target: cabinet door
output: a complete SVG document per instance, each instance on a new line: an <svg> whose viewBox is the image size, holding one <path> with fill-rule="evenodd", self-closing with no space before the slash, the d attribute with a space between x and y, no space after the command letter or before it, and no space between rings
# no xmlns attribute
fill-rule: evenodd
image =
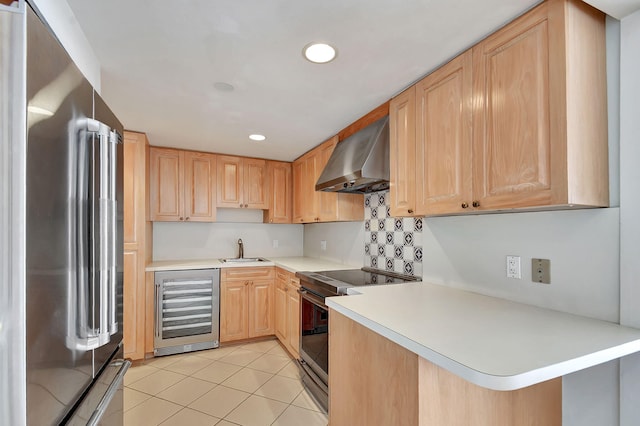
<svg viewBox="0 0 640 426"><path fill-rule="evenodd" d="M248 295L249 281L222 281L220 291L221 291L220 320L220 342L226 342L236 340L245 339L249 337L248 316Z"/></svg>
<svg viewBox="0 0 640 426"><path fill-rule="evenodd" d="M290 350L292 354L295 358L299 358L300 336L300 296L297 291L299 287L299 280L295 279L291 279L288 287L287 296L287 319L288 329L287 333L288 339L288 344L286 345Z"/></svg>
<svg viewBox="0 0 640 426"><path fill-rule="evenodd" d="M471 51L467 51L425 78L416 85L416 112L418 121L416 127L416 201L415 210L418 215L428 215L461 212L472 207L471 192L472 119L471 110L472 94Z"/></svg>
<svg viewBox="0 0 640 426"><path fill-rule="evenodd" d="M223 156L217 156L217 168L218 172L217 181L217 207L239 208L244 207L242 188L242 181L243 177L242 168L242 159L239 157Z"/></svg>
<svg viewBox="0 0 640 426"><path fill-rule="evenodd" d="M185 220L191 221L210 222L215 221L216 213L216 159L215 155L211 154L192 152L184 152L185 206Z"/></svg>
<svg viewBox="0 0 640 426"><path fill-rule="evenodd" d="M135 360L144 358L145 330L145 295L143 266L137 250L125 250L123 258L123 331L124 353L125 357Z"/></svg>
<svg viewBox="0 0 640 426"><path fill-rule="evenodd" d="M137 243L143 239L141 233L144 233L145 211L146 200L145 197L145 183L146 179L145 160L146 140L143 135L135 133L127 132L125 134L123 148L123 178L124 182L123 189L123 205L124 217L123 221L124 235L124 244L134 244L137 249Z"/></svg>
<svg viewBox="0 0 640 426"><path fill-rule="evenodd" d="M305 163L304 159L301 159L293 162L292 167L293 193L293 205L292 207L293 223L302 223L303 219L305 196L304 177Z"/></svg>
<svg viewBox="0 0 640 426"><path fill-rule="evenodd" d="M172 149L156 148L150 148L150 215L152 221L179 221L184 219L184 192L183 169L184 156L182 151Z"/></svg>
<svg viewBox="0 0 640 426"><path fill-rule="evenodd" d="M287 274L283 271L278 270L276 273L275 294L275 333L279 340L286 346L287 340L287 333L288 329L287 322L287 301L288 279Z"/></svg>
<svg viewBox="0 0 640 426"><path fill-rule="evenodd" d="M549 50L549 23L546 13L547 7L539 7L495 33L473 48L474 92L479 103L474 106L474 150L473 155L474 177L473 182L474 200L479 202L479 209L513 208L549 204L551 200L550 150L551 144L549 74L550 65Z"/></svg>
<svg viewBox="0 0 640 426"><path fill-rule="evenodd" d="M319 220L318 213L319 195L315 190L315 185L321 171L318 171L319 156L317 152L314 152L305 158L303 172L303 222L307 223L316 222Z"/></svg>
<svg viewBox="0 0 640 426"><path fill-rule="evenodd" d="M249 283L249 338L274 334L275 311L274 294L274 282L272 278L271 280L255 280Z"/></svg>
<svg viewBox="0 0 640 426"><path fill-rule="evenodd" d="M243 193L243 197L244 207L258 209L269 209L268 198L267 171L266 161L260 159L244 158L242 164L244 177L241 184Z"/></svg>
<svg viewBox="0 0 640 426"><path fill-rule="evenodd" d="M324 192L320 191L317 192L318 204L318 217L320 222L337 221L338 219L338 193L332 192ZM317 150L317 176L313 184L314 190L315 192L315 184L322 173L338 142L338 138L336 135L335 137L322 144Z"/></svg>
<svg viewBox="0 0 640 426"><path fill-rule="evenodd" d="M292 180L292 167L291 163L270 161L267 166L269 185L269 209L265 216L265 222L272 223L292 223L292 197L293 193Z"/></svg>
<svg viewBox="0 0 640 426"><path fill-rule="evenodd" d="M390 101L389 121L390 129L390 194L391 212L392 216L410 216L415 214L415 196L416 192L415 175L415 157L416 153L415 144L415 102L415 85Z"/></svg>

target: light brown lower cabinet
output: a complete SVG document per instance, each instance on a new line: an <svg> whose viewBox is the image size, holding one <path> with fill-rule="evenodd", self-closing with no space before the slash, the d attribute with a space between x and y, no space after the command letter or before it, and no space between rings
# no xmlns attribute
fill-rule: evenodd
<svg viewBox="0 0 640 426"><path fill-rule="evenodd" d="M495 426L560 426L562 422L562 380L559 378L514 391L495 391L475 385L445 370L331 309L329 325L329 420L331 425L380 425Z"/></svg>
<svg viewBox="0 0 640 426"><path fill-rule="evenodd" d="M125 351L125 357L134 360L143 359L145 354L145 304L144 271L140 269L144 268L144 262L140 262L138 250L125 250L123 256L123 281L124 285L123 294L123 340Z"/></svg>
<svg viewBox="0 0 640 426"><path fill-rule="evenodd" d="M275 301L275 333L280 341L294 358L299 358L300 333L300 296L298 292L300 285L299 279L292 273L277 267L276 272Z"/></svg>
<svg viewBox="0 0 640 426"><path fill-rule="evenodd" d="M124 131L123 171L123 212L123 250L123 322L122 326L124 346L124 356L132 360L144 359L146 350L145 344L146 324L146 302L145 265L151 261L152 233L151 221L148 222L146 200L148 195L146 182L146 178L149 167L149 143L145 134L136 132Z"/></svg>
<svg viewBox="0 0 640 426"><path fill-rule="evenodd" d="M220 339L221 343L275 334L275 299L274 267L257 267L253 268L232 268L222 269L221 274L220 299Z"/></svg>

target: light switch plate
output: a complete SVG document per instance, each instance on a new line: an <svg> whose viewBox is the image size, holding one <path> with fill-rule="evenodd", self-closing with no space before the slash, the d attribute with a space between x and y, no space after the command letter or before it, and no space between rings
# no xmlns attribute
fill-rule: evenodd
<svg viewBox="0 0 640 426"><path fill-rule="evenodd" d="M327 243L326 240L321 240L320 244L321 248L322 251L326 251L327 247Z"/></svg>
<svg viewBox="0 0 640 426"><path fill-rule="evenodd" d="M550 260L548 259L532 258L532 281L535 282L547 284L550 284Z"/></svg>

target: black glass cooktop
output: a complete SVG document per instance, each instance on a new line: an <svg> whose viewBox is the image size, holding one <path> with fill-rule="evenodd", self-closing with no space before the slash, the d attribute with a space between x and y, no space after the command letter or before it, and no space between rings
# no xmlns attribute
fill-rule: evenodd
<svg viewBox="0 0 640 426"><path fill-rule="evenodd" d="M341 270L335 270L315 272L297 272L296 275L300 278L302 287L324 297L335 295L346 294L346 289L350 287L373 285L379 285L410 282L419 280L414 276L395 273L391 271L384 271L372 268L365 267L361 269Z"/></svg>
<svg viewBox="0 0 640 426"><path fill-rule="evenodd" d="M335 270L331 271L325 271L317 272L316 274L324 276L355 286L359 286L380 284L401 283L411 281L415 281L416 277L408 277L402 278L398 276L390 276L377 272L366 270Z"/></svg>

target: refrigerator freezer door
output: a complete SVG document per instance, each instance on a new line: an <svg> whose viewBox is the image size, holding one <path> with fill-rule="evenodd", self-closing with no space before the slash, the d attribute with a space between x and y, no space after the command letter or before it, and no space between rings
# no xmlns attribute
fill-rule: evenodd
<svg viewBox="0 0 640 426"><path fill-rule="evenodd" d="M93 115L93 89L37 16L27 7L27 100L28 106L27 129L26 268L27 376L27 423L41 425L57 423L69 412L93 380L93 352L68 346L68 328L78 324L68 324L70 310L79 309L87 311L92 307L74 300L71 289L76 286L78 274L88 274L88 266L82 263L77 253L80 246L78 220L81 215L83 200L79 200L77 172L80 125Z"/></svg>
<svg viewBox="0 0 640 426"><path fill-rule="evenodd" d="M121 345L115 355L108 360L108 364L97 378L95 383L90 390L84 397L68 422L67 426L83 426L92 425L111 426L122 426L124 406L123 403L123 386L124 376L130 365L130 361L124 360L122 347Z"/></svg>
<svg viewBox="0 0 640 426"><path fill-rule="evenodd" d="M117 296L122 294L122 148L118 133L106 124L94 119L94 91L56 40L33 12L28 8L27 27L27 181L26 214L27 420L28 424L52 424L67 420L85 393L97 395L105 391L96 377L103 372L117 350L122 339L122 309ZM120 123L109 115L112 125L121 129ZM109 111L102 102L99 111Z"/></svg>

